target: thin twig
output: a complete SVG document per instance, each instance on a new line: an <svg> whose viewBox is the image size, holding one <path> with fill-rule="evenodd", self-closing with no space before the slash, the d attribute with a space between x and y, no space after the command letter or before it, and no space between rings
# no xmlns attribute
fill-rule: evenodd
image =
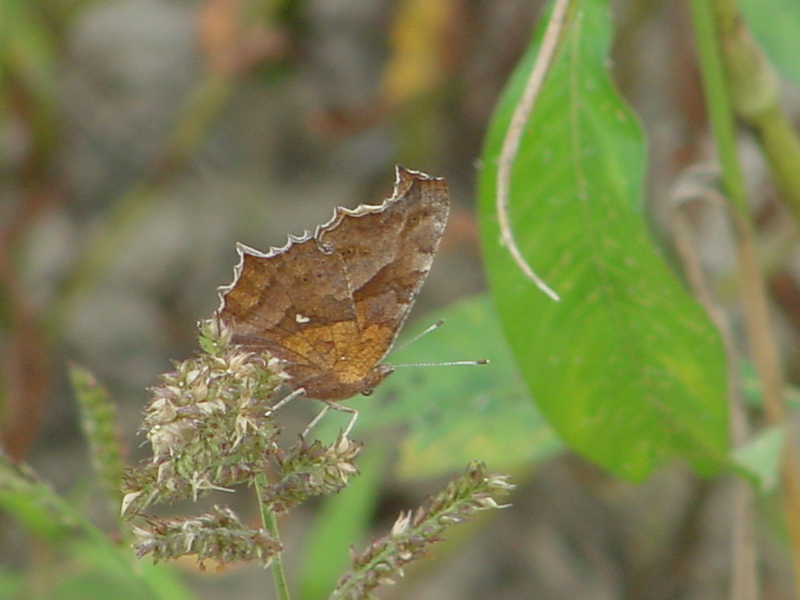
<svg viewBox="0 0 800 600"><path fill-rule="evenodd" d="M515 109L502 147L498 163L496 208L501 236L501 242L508 250L515 262L527 277L541 290L555 301L559 300L558 294L547 285L532 269L522 255L515 241L508 215L508 202L511 172L525 128L537 100L545 78L551 66L565 27L567 10L571 0L556 0L536 61L524 88L522 96Z"/></svg>

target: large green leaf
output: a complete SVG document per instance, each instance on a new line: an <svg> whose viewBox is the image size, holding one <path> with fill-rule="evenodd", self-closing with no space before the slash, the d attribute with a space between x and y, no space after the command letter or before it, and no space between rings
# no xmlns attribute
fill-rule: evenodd
<svg viewBox="0 0 800 600"><path fill-rule="evenodd" d="M510 187L510 217L518 246L535 270L562 296L557 304L526 280L500 243L495 206L497 163L502 141L537 52L536 43L520 63L495 114L485 146L480 182L481 232L487 270L503 328L527 386L547 418L570 447L613 472L632 480L641 480L671 454L681 454L701 472L711 472L723 462L727 449L727 418L724 356L719 335L664 261L649 236L640 208L646 151L639 126L613 88L607 72L611 28L606 1L589 0L579 3L515 157Z"/></svg>

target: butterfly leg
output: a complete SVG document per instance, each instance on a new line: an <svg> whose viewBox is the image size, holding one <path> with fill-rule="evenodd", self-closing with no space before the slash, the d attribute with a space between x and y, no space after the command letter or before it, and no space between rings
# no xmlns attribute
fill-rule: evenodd
<svg viewBox="0 0 800 600"><path fill-rule="evenodd" d="M320 421L329 410L335 410L352 415L343 433L343 437L347 437L352 429L358 417L358 410L329 401L323 401L325 404L325 408L311 421L302 434L304 438Z"/></svg>
<svg viewBox="0 0 800 600"><path fill-rule="evenodd" d="M301 387L293 391L274 405L269 408L269 414L273 413L287 404L299 396L303 395L305 393L305 389Z"/></svg>

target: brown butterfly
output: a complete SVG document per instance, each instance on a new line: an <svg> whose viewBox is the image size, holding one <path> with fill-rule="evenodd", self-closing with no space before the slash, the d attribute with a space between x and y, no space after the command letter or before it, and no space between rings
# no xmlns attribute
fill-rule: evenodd
<svg viewBox="0 0 800 600"><path fill-rule="evenodd" d="M255 350L265 350L283 362L290 389L346 412L355 411L331 403L371 391L395 369L381 362L391 348L430 269L450 213L448 191L444 180L397 166L394 194L380 205L362 205L355 209L335 208L333 219L318 227L313 235L290 236L287 244L263 254L240 243L237 247L240 257L232 284L220 289L221 304L216 316L233 331L233 343Z"/></svg>

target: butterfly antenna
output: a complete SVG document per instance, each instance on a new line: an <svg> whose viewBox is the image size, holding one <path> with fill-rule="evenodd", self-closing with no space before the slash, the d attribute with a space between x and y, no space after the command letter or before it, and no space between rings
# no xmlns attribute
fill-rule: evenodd
<svg viewBox="0 0 800 600"><path fill-rule="evenodd" d="M479 360L470 360L428 363L398 364L390 365L393 367L420 367L443 366L450 366L469 365L471 366L489 364L489 359L481 359ZM398 350L402 350L429 333L444 325L444 320L441 319L431 325L398 348Z"/></svg>
<svg viewBox="0 0 800 600"><path fill-rule="evenodd" d="M430 363L420 363L398 364L392 364L391 367L427 367L450 366L472 366L489 364L489 359L481 359L479 360L470 360L454 361Z"/></svg>
<svg viewBox="0 0 800 600"><path fill-rule="evenodd" d="M411 339L403 343L402 346L398 347L397 350L401 350L407 347L429 333L439 328L444 324L444 320L442 319L429 326L423 331L415 336Z"/></svg>

